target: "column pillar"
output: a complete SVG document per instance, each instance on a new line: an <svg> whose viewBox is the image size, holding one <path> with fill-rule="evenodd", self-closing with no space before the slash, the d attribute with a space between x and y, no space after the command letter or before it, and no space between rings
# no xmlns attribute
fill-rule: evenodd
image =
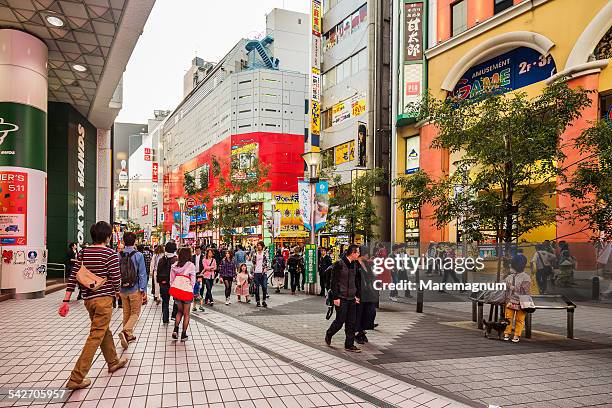
<svg viewBox="0 0 612 408"><path fill-rule="evenodd" d="M111 131L106 129L97 129L97 180L96 203L96 221L105 221L111 223L112 187L112 179L111 140Z"/></svg>
<svg viewBox="0 0 612 408"><path fill-rule="evenodd" d="M11 292L18 298L44 296L47 269L46 231L47 149L47 63L48 49L43 41L27 33L12 29L0 29L0 106L0 249L2 256L0 275L0 289Z"/></svg>

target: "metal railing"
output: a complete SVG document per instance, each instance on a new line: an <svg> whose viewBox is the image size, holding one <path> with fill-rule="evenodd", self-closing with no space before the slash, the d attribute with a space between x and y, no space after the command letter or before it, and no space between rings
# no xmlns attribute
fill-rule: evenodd
<svg viewBox="0 0 612 408"><path fill-rule="evenodd" d="M63 274L63 282L66 283L66 265L57 263L47 263L47 271L51 270L54 271L61 271Z"/></svg>

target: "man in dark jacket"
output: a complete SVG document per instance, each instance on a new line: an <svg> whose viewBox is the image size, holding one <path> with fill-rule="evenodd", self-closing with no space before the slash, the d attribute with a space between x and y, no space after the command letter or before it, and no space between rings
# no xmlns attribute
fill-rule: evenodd
<svg viewBox="0 0 612 408"><path fill-rule="evenodd" d="M325 334L325 341L327 345L331 345L331 339L344 325L345 331L345 350L353 352L361 352L361 350L354 345L355 337L356 306L360 301L360 294L361 280L358 271L357 259L361 256L359 246L353 244L348 247L346 252L334 265L332 271L330 289L336 313L336 317Z"/></svg>
<svg viewBox="0 0 612 408"><path fill-rule="evenodd" d="M327 254L327 250L325 247L321 247L320 251L320 255L318 265L319 280L321 288L319 296L326 296L326 281L327 283L326 271L328 267L332 265L331 257Z"/></svg>

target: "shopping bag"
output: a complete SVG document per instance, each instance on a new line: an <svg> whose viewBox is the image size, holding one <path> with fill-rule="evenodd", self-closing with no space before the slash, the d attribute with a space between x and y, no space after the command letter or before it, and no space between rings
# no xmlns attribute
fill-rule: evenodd
<svg viewBox="0 0 612 408"><path fill-rule="evenodd" d="M535 312L535 304L531 296L529 295L519 295L520 309L528 313L532 313Z"/></svg>
<svg viewBox="0 0 612 408"><path fill-rule="evenodd" d="M188 275L177 274L169 290L169 294L176 299L181 301L188 302L193 301L193 288L191 285L191 281Z"/></svg>

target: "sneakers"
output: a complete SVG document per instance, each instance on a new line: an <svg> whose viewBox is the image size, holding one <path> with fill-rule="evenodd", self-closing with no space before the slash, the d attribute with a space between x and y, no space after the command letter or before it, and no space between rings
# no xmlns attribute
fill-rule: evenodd
<svg viewBox="0 0 612 408"><path fill-rule="evenodd" d="M345 347L345 350L350 352L359 353L361 352L361 349L353 345L349 347Z"/></svg>
<svg viewBox="0 0 612 408"><path fill-rule="evenodd" d="M230 298L226 298L225 305L227 305L231 304Z"/></svg>
<svg viewBox="0 0 612 408"><path fill-rule="evenodd" d="M81 383L77 383L71 380L69 380L66 386L66 388L70 390L74 390L83 389L90 386L92 381L88 378L83 378L82 382Z"/></svg>
<svg viewBox="0 0 612 408"><path fill-rule="evenodd" d="M129 342L128 341L128 337L125 331L121 331L118 336L122 345L123 349L127 349L128 347Z"/></svg>
<svg viewBox="0 0 612 408"><path fill-rule="evenodd" d="M389 296L389 300L391 300L393 302L398 302L398 301L397 297L391 296Z"/></svg>
<svg viewBox="0 0 612 408"><path fill-rule="evenodd" d="M508 341L510 340L510 336L508 335L504 335L503 340L504 341Z"/></svg>
<svg viewBox="0 0 612 408"><path fill-rule="evenodd" d="M182 332L180 341L183 342L187 341L188 337L189 336L185 333L183 333Z"/></svg>
<svg viewBox="0 0 612 408"><path fill-rule="evenodd" d="M516 336L511 340L513 343L518 343L520 340L520 338Z"/></svg>
<svg viewBox="0 0 612 408"><path fill-rule="evenodd" d="M329 346L331 346L331 337L330 337L326 335L325 338L325 343Z"/></svg>
<svg viewBox="0 0 612 408"><path fill-rule="evenodd" d="M133 342L136 341L136 336L131 335L133 336L128 336L128 344Z"/></svg>
<svg viewBox="0 0 612 408"><path fill-rule="evenodd" d="M199 306L199 310L200 312L204 312L205 310L206 309L202 306Z"/></svg>
<svg viewBox="0 0 612 408"><path fill-rule="evenodd" d="M197 312L198 310L196 306L194 305L192 309L192 312Z"/></svg>
<svg viewBox="0 0 612 408"><path fill-rule="evenodd" d="M178 326L175 326L172 334L172 338L175 340L179 339L178 338Z"/></svg>
<svg viewBox="0 0 612 408"><path fill-rule="evenodd" d="M256 307L261 307L261 306L260 302L257 302L256 305Z"/></svg>
<svg viewBox="0 0 612 408"><path fill-rule="evenodd" d="M115 364L109 365L108 370L109 373L113 373L122 368L126 365L128 361L127 357L121 357Z"/></svg>
<svg viewBox="0 0 612 408"><path fill-rule="evenodd" d="M267 308L267 303L264 301L262 304L263 307L266 308Z"/></svg>

